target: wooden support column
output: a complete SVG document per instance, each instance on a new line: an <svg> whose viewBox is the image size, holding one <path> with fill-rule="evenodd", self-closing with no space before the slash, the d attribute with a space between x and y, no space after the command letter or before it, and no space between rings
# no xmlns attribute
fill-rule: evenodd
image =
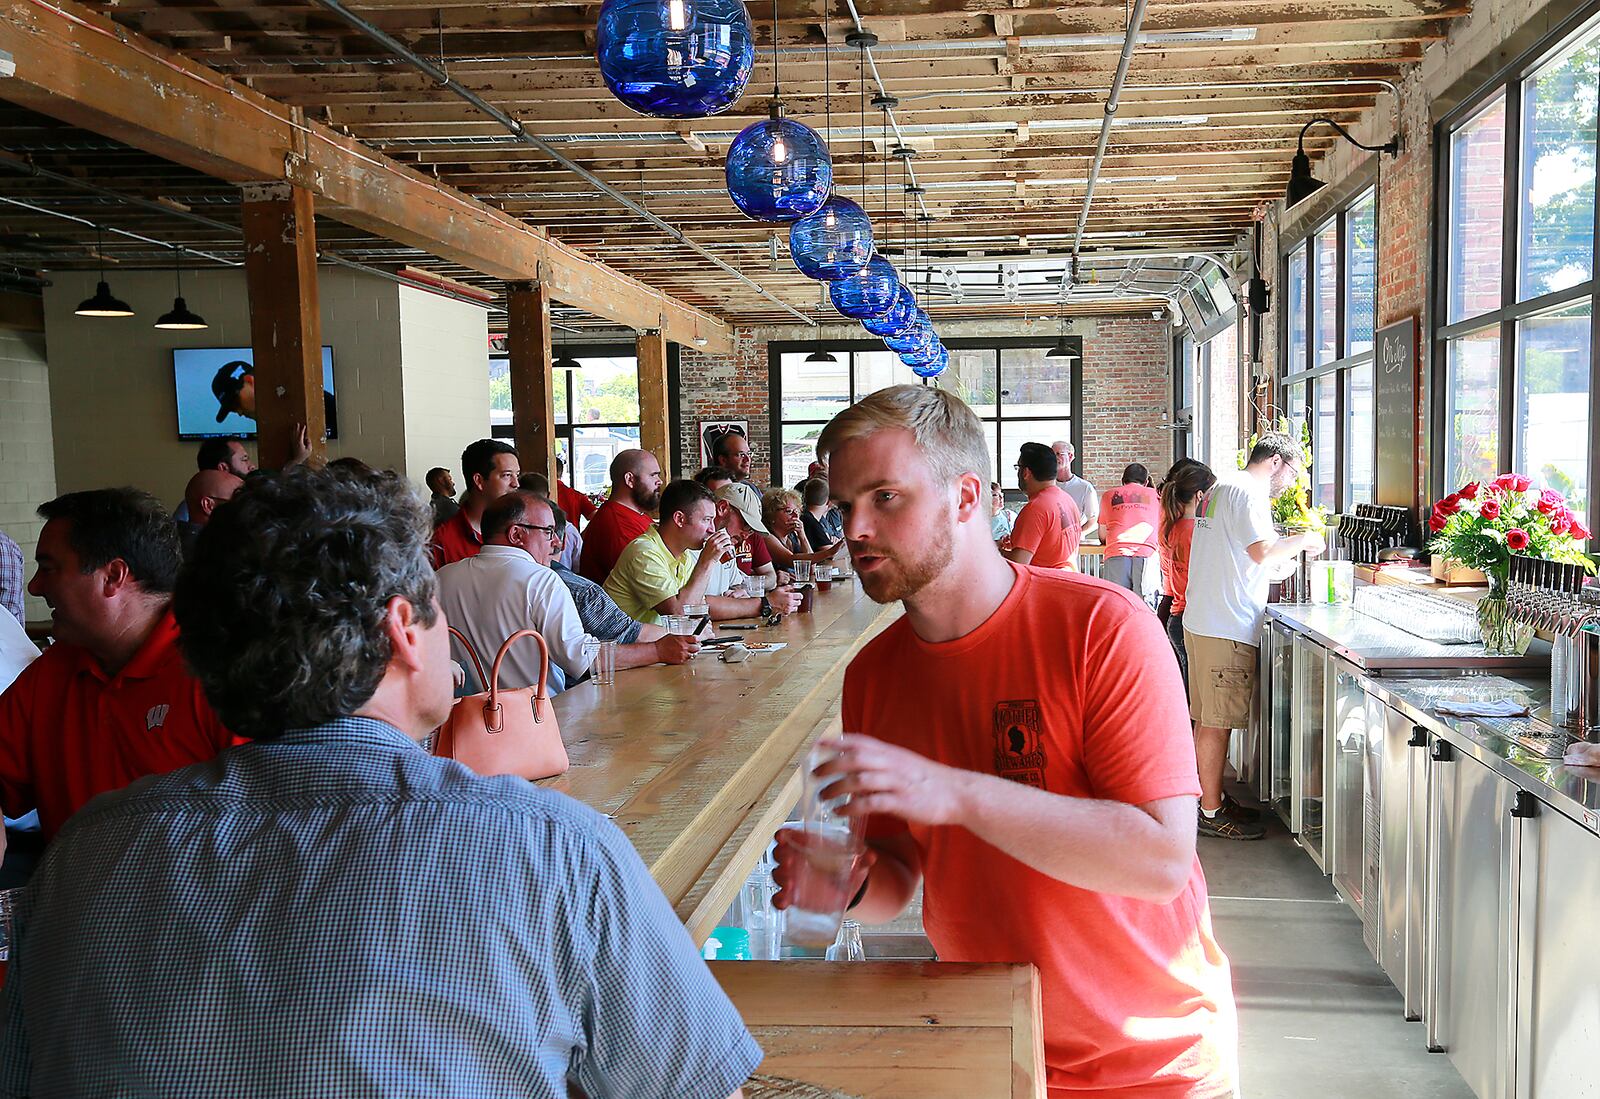
<svg viewBox="0 0 1600 1099"><path fill-rule="evenodd" d="M312 192L287 183L247 184L243 190L242 217L254 368L254 415L257 425L260 466L271 469L281 467L294 455L297 425L306 425L314 457L325 457L326 424Z"/></svg>
<svg viewBox="0 0 1600 1099"><path fill-rule="evenodd" d="M656 455L664 474L672 469L673 448L671 444L667 381L667 340L662 330L640 332L636 339L637 375L641 424L641 448Z"/></svg>
<svg viewBox="0 0 1600 1099"><path fill-rule="evenodd" d="M507 286L508 312L507 341L508 369L513 415L513 432L522 471L542 473L554 488L556 477L554 458L555 436L551 351L550 294L547 285L537 282L512 282Z"/></svg>

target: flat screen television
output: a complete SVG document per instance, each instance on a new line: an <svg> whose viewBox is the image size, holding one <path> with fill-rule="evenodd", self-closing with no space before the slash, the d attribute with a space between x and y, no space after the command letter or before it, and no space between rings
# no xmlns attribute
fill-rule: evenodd
<svg viewBox="0 0 1600 1099"><path fill-rule="evenodd" d="M219 347L215 348L177 348L173 352L176 404L179 438L189 440L233 436L252 438L256 435L252 347ZM334 393L333 350L332 345L323 345L321 351L327 439L337 438L337 419Z"/></svg>

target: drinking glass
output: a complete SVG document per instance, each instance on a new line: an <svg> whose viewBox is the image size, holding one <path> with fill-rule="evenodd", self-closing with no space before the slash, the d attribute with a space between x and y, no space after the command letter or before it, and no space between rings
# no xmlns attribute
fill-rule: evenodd
<svg viewBox="0 0 1600 1099"><path fill-rule="evenodd" d="M591 679L597 686L610 686L614 681L615 673L616 641L601 641L590 637L583 644L584 658L589 661Z"/></svg>
<svg viewBox="0 0 1600 1099"><path fill-rule="evenodd" d="M797 560L792 562L792 569L795 581L799 583L809 582L812 578L812 562L808 560Z"/></svg>
<svg viewBox="0 0 1600 1099"><path fill-rule="evenodd" d="M825 592L831 589L834 571L831 565L817 564L814 570L814 578L818 591Z"/></svg>
<svg viewBox="0 0 1600 1099"><path fill-rule="evenodd" d="M670 614L662 616L662 624L669 635L689 635L692 628L692 622L687 614Z"/></svg>
<svg viewBox="0 0 1600 1099"><path fill-rule="evenodd" d="M742 925L749 935L751 956L756 960L780 960L785 912L774 907L772 901L776 888L773 878L773 863L764 857L747 880L741 892L739 905Z"/></svg>
<svg viewBox="0 0 1600 1099"><path fill-rule="evenodd" d="M837 777L818 779L814 771L837 754L837 742L819 741L807 756L801 820L784 825L790 833L791 857L799 856L791 872L792 901L786 913L785 936L796 945L816 947L833 944L852 896L852 872L865 848L862 819L845 815L842 811L849 797L824 799L821 791Z"/></svg>

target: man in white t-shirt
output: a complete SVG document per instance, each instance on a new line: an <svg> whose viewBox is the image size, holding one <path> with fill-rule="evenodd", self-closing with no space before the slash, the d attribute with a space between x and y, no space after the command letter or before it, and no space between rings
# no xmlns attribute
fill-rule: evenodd
<svg viewBox="0 0 1600 1099"><path fill-rule="evenodd" d="M1072 498L1080 513L1082 537L1089 537L1098 526L1101 503L1099 494L1091 482L1073 472L1071 467L1075 457L1075 449L1069 441L1058 440L1051 445L1058 459L1057 485Z"/></svg>
<svg viewBox="0 0 1600 1099"><path fill-rule="evenodd" d="M1189 667L1190 708L1196 725L1196 752L1202 791L1199 818L1199 834L1238 840L1260 839L1264 833L1254 811L1243 809L1223 793L1222 778L1231 730L1248 726L1258 667L1258 642L1270 584L1301 552L1314 557L1326 548L1322 536L1313 532L1279 536L1272 520L1271 500L1295 482L1302 459L1300 447L1286 434L1266 434L1254 445L1244 471L1219 479L1196 513L1183 624Z"/></svg>

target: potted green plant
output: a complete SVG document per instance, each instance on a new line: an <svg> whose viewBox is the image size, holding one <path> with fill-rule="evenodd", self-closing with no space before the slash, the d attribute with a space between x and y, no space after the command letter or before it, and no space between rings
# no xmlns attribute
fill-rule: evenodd
<svg viewBox="0 0 1600 1099"><path fill-rule="evenodd" d="M1470 482L1436 503L1429 518L1430 552L1481 570L1488 578L1488 592L1478 604L1478 617L1484 646L1489 653L1499 655L1522 655L1531 641L1533 630L1512 619L1506 599L1507 579L1513 555L1578 564L1593 573L1596 564L1580 549L1590 532L1559 491L1535 489L1528 476L1508 472L1488 482Z"/></svg>

